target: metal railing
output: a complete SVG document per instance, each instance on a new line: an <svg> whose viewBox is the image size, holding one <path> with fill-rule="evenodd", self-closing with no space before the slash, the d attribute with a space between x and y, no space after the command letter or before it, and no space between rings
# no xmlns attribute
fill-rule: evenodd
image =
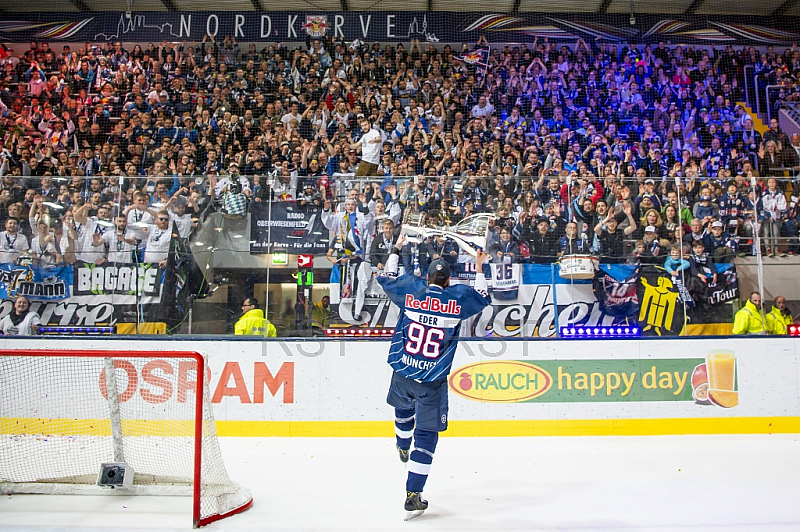
<svg viewBox="0 0 800 532"><path fill-rule="evenodd" d="M761 74L759 73L753 76L756 104L755 110L756 116L759 116L761 112L760 103L760 92L758 83L758 79Z"/></svg>
<svg viewBox="0 0 800 532"><path fill-rule="evenodd" d="M753 103L750 94L750 86L751 80L748 76L748 68L754 71L754 65L745 65L743 69L743 73L745 89L745 100L752 109Z"/></svg>
<svg viewBox="0 0 800 532"><path fill-rule="evenodd" d="M794 128L793 132L790 128L785 127L781 120L782 116L779 112L778 116L779 122L781 122L782 129L788 133L796 133L800 132L800 106L797 102L783 101L780 110L784 112L785 118L790 121Z"/></svg>
<svg viewBox="0 0 800 532"><path fill-rule="evenodd" d="M765 87L765 94L767 109L767 123L771 122L773 105L770 96L771 91L773 91L777 89L781 89L785 90L791 88L791 87L785 84L775 84L773 85L769 85ZM776 100L776 104L779 100Z"/></svg>

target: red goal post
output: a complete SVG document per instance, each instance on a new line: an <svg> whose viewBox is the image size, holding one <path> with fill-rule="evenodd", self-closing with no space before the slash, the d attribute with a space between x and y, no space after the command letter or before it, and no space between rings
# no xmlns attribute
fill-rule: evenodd
<svg viewBox="0 0 800 532"><path fill-rule="evenodd" d="M21 350L2 350L0 356L0 439L0 493L64 493L97 494L111 491L95 486L101 463L122 462L129 464L134 472L134 485L124 494L168 495L191 494L193 498L193 525L198 527L246 510L252 505L251 493L228 478L220 452L208 388L207 365L203 354L186 351Z"/></svg>

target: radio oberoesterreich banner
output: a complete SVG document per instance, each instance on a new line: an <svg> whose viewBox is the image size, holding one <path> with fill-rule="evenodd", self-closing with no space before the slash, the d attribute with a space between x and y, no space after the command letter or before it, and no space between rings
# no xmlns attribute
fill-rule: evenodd
<svg viewBox="0 0 800 532"><path fill-rule="evenodd" d="M317 207L301 207L295 202L274 201L270 209L270 204L263 202L254 202L251 211L251 223L250 254L272 253L274 251L283 251L293 254L326 254L328 249L329 231L324 226L321 219L321 209Z"/></svg>

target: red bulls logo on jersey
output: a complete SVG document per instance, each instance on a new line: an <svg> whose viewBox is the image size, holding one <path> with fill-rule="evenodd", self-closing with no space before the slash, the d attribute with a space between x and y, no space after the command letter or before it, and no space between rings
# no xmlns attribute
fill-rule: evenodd
<svg viewBox="0 0 800 532"><path fill-rule="evenodd" d="M457 315L461 314L461 306L454 300L449 300L445 305L439 300L428 296L422 301L415 299L413 295L407 293L405 303L406 308L416 310L424 310L446 314Z"/></svg>

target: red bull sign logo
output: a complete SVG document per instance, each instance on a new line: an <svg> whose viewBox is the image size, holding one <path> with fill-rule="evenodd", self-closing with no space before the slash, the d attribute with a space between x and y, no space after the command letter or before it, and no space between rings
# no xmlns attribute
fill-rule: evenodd
<svg viewBox="0 0 800 532"><path fill-rule="evenodd" d="M327 23L327 16L323 15L313 15L309 16L306 16L306 22L301 27L306 30L307 34L312 37L322 37L330 27Z"/></svg>
<svg viewBox="0 0 800 532"><path fill-rule="evenodd" d="M480 61L482 57L480 56L482 55L480 51L474 51L476 52L471 52L466 54L462 56L465 62L472 64L476 63Z"/></svg>

